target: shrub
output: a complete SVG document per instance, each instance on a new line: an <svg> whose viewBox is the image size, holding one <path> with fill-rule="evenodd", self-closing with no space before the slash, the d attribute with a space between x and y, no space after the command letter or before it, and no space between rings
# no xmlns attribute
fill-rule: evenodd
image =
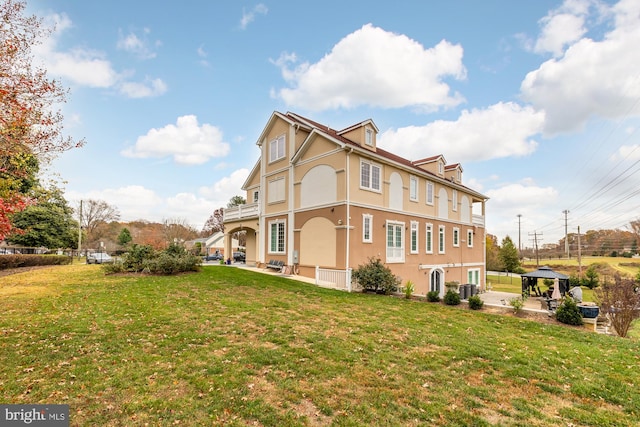
<svg viewBox="0 0 640 427"><path fill-rule="evenodd" d="M380 259L371 257L366 265L361 265L355 270L353 272L353 277L362 288L366 291L371 291L380 292L388 295L392 292L396 291L398 286L400 283L400 278L394 275L390 269L384 265L382 263Z"/></svg>
<svg viewBox="0 0 640 427"><path fill-rule="evenodd" d="M403 291L406 299L410 299L415 289L414 283L410 280L408 281L407 281L404 287Z"/></svg>
<svg viewBox="0 0 640 427"><path fill-rule="evenodd" d="M123 255L122 262L103 266L106 273L134 272L141 272L154 274L169 275L189 271L196 271L201 262L201 258L195 255L188 253L182 246L176 245L170 245L167 250L158 252L148 245L134 245L129 252Z"/></svg>
<svg viewBox="0 0 640 427"><path fill-rule="evenodd" d="M452 291L447 291L444 297L444 303L448 305L459 305L461 301L459 293Z"/></svg>
<svg viewBox="0 0 640 427"><path fill-rule="evenodd" d="M440 297L438 291L431 291L427 293L427 300L430 302L438 302L440 301Z"/></svg>
<svg viewBox="0 0 640 427"><path fill-rule="evenodd" d="M482 308L484 303L478 295L474 295L468 298L468 302L469 308L474 310L478 310Z"/></svg>
<svg viewBox="0 0 640 427"><path fill-rule="evenodd" d="M583 321L582 316L575 301L571 297L566 297L563 301L558 307L556 311L556 319L560 322L565 324L574 325L582 325Z"/></svg>
<svg viewBox="0 0 640 427"><path fill-rule="evenodd" d="M512 298L508 300L508 304L513 308L515 314L517 314L524 308L524 304L526 300L525 296L521 297L518 297Z"/></svg>
<svg viewBox="0 0 640 427"><path fill-rule="evenodd" d="M605 282L602 287L598 288L594 291L595 300L599 305L602 312L606 313L611 320L611 323L617 334L621 337L626 337L633 321L640 317L640 312L638 308L640 305L640 294L637 288L637 283L632 279L623 279L617 274L614 278L614 283L609 283Z"/></svg>

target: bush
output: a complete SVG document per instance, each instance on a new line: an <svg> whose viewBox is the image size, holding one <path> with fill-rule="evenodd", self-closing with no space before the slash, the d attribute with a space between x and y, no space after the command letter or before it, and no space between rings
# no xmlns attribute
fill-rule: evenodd
<svg viewBox="0 0 640 427"><path fill-rule="evenodd" d="M195 255L189 253L182 247L178 245L170 245L167 250L158 252L148 245L134 245L129 252L123 255L122 261L103 266L106 273L137 272L141 272L153 274L170 275L188 271L197 271L198 267L201 263L201 258Z"/></svg>
<svg viewBox="0 0 640 427"><path fill-rule="evenodd" d="M353 272L353 277L362 288L366 291L372 291L387 294L387 295L397 290L397 288L401 281L399 277L395 276L389 268L382 264L381 259L371 257L366 265L361 265L355 270Z"/></svg>
<svg viewBox="0 0 640 427"><path fill-rule="evenodd" d="M476 310L480 310L483 306L484 303L478 295L474 295L468 298L468 304L470 309Z"/></svg>
<svg viewBox="0 0 640 427"><path fill-rule="evenodd" d="M440 297L438 291L431 291L427 293L427 300L430 302L438 302L440 301Z"/></svg>
<svg viewBox="0 0 640 427"><path fill-rule="evenodd" d="M524 304L526 300L526 297L522 296L524 297L515 297L508 300L508 304L513 307L514 313L517 314L524 308Z"/></svg>
<svg viewBox="0 0 640 427"><path fill-rule="evenodd" d="M414 283L410 280L408 281L407 281L404 287L403 291L406 299L410 299L415 289Z"/></svg>
<svg viewBox="0 0 640 427"><path fill-rule="evenodd" d="M452 291L447 291L444 297L444 303L448 305L459 305L461 301L459 293Z"/></svg>
<svg viewBox="0 0 640 427"><path fill-rule="evenodd" d="M68 265L72 263L72 257L61 255L43 255L21 254L9 254L0 256L0 270L12 268L30 267L37 266L64 265Z"/></svg>
<svg viewBox="0 0 640 427"><path fill-rule="evenodd" d="M556 319L560 322L565 324L574 325L582 325L583 321L582 316L576 303L572 298L566 297L563 301L558 307L556 311Z"/></svg>

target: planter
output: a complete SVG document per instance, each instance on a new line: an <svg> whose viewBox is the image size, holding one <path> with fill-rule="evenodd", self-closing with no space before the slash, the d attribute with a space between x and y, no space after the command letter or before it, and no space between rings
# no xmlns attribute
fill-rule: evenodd
<svg viewBox="0 0 640 427"><path fill-rule="evenodd" d="M597 306L587 305L583 305L579 304L577 308L581 311L580 312L584 318L597 318L599 314L599 307Z"/></svg>

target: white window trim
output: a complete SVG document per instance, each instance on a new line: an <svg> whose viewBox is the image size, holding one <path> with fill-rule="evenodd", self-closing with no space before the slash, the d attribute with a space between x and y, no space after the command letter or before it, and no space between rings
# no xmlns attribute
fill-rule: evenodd
<svg viewBox="0 0 640 427"><path fill-rule="evenodd" d="M480 277L480 269L478 268L467 269L467 283L469 283L479 285ZM479 283L474 283L474 281L472 280L474 277L475 276L471 273L474 273L477 272L477 282Z"/></svg>
<svg viewBox="0 0 640 427"><path fill-rule="evenodd" d="M452 239L454 248L455 247L459 247L460 245L460 230L458 227L454 227L453 230Z"/></svg>
<svg viewBox="0 0 640 427"><path fill-rule="evenodd" d="M419 252L419 226L417 221L411 221L410 225L410 243L409 241L410 249L410 253L413 254L418 254ZM413 246L413 241L415 235L415 249Z"/></svg>
<svg viewBox="0 0 640 427"><path fill-rule="evenodd" d="M473 230L469 229L467 231L467 247L471 248L472 246L473 248L473 239L474 237Z"/></svg>
<svg viewBox="0 0 640 427"><path fill-rule="evenodd" d="M457 190L453 189L452 192L452 209L453 211L457 211L458 199L458 194Z"/></svg>
<svg viewBox="0 0 640 427"><path fill-rule="evenodd" d="M268 254L286 254L286 222L282 219L277 220L269 221L269 226L268 231L269 229L268 244ZM274 251L271 245L272 239L272 226L277 224L279 229L279 224L283 224L283 229L284 237L283 241L282 250L278 250L278 248ZM278 242L276 240L276 246L278 246Z"/></svg>
<svg viewBox="0 0 640 427"><path fill-rule="evenodd" d="M283 159L285 156L286 148L285 135L283 134L269 142L269 163L273 163ZM273 144L277 144L275 152L275 158L272 158L272 153L273 155L272 148ZM282 153L280 153L280 140L282 144Z"/></svg>
<svg viewBox="0 0 640 427"><path fill-rule="evenodd" d="M444 172L444 165L442 161L438 161L438 172L441 176Z"/></svg>
<svg viewBox="0 0 640 427"><path fill-rule="evenodd" d="M386 263L404 263L405 259L405 222L387 221L386 224L385 244L386 250ZM401 243L400 247L389 247L388 235L390 227L396 230L400 230L400 237ZM395 242L395 231L394 233L394 244Z"/></svg>
<svg viewBox="0 0 640 427"><path fill-rule="evenodd" d="M369 214L364 214L362 215L363 219L363 230L362 239L363 243L372 243L373 241L373 216ZM367 224L368 223L369 238L366 237Z"/></svg>
<svg viewBox="0 0 640 427"><path fill-rule="evenodd" d="M426 186L426 196L425 194L426 200L426 204L429 205L434 205L435 191L435 186L433 182L429 181L427 181ZM431 196L429 199L429 189L431 189Z"/></svg>
<svg viewBox="0 0 640 427"><path fill-rule="evenodd" d="M433 224L429 223L426 224L425 243L425 250L427 254L433 254ZM430 244L430 249L429 247Z"/></svg>
<svg viewBox="0 0 640 427"><path fill-rule="evenodd" d="M369 128L366 128L365 131L365 144L369 146L373 146L373 130Z"/></svg>
<svg viewBox="0 0 640 427"><path fill-rule="evenodd" d="M259 201L259 190L255 190L253 193L253 202L255 203Z"/></svg>
<svg viewBox="0 0 640 427"><path fill-rule="evenodd" d="M271 180L268 183L268 190L267 188L268 193L267 204L277 203L283 203L286 199L286 187L285 178L286 177L282 176ZM276 186L276 182L282 181L282 195L278 199L278 194L273 191L277 189Z"/></svg>
<svg viewBox="0 0 640 427"><path fill-rule="evenodd" d="M409 197L411 201L418 201L419 184L418 177L414 176L410 176L410 188L409 186L410 193Z"/></svg>
<svg viewBox="0 0 640 427"><path fill-rule="evenodd" d="M359 181L360 189L381 193L382 169L381 165L362 159L360 161L360 172ZM369 167L369 174L367 186L363 186L362 181L363 167L366 163ZM379 188L374 188L374 175L373 170L375 167L378 171L378 178L377 187Z"/></svg>
<svg viewBox="0 0 640 427"><path fill-rule="evenodd" d="M444 225L440 225L438 229L439 233L438 240L438 253L441 254L445 254L446 250L446 240L445 242L446 234L446 230Z"/></svg>

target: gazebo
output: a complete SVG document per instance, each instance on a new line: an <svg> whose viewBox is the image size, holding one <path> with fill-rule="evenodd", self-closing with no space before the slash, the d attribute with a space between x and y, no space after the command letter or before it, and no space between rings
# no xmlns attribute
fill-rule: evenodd
<svg viewBox="0 0 640 427"><path fill-rule="evenodd" d="M541 296L539 288L537 284L538 279L558 279L560 293L564 296L569 289L569 277L563 274L555 272L549 266L543 266L534 271L529 273L521 274L522 282L522 295L529 297L532 290L536 295Z"/></svg>

